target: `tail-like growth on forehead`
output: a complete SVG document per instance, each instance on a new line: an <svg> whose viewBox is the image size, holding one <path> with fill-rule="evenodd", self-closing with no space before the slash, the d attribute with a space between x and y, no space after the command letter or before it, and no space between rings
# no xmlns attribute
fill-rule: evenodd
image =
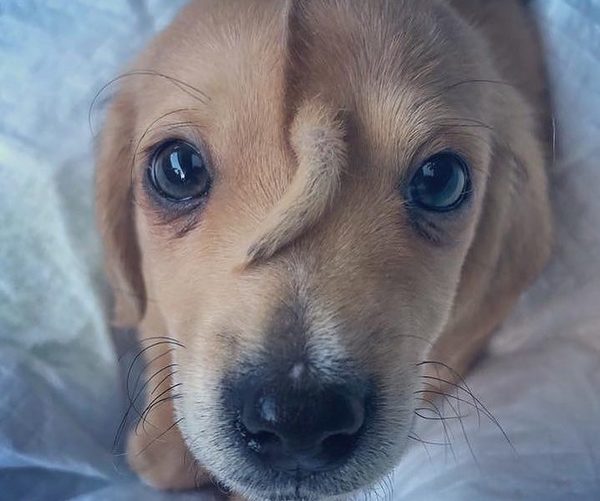
<svg viewBox="0 0 600 501"><path fill-rule="evenodd" d="M327 209L339 188L341 172L346 161L346 144L344 140L344 126L333 111L315 101L301 106L292 123L290 141L297 160L297 170L287 190L264 222L260 225L247 252L246 264L272 257L278 250L300 236L307 229L316 223Z"/></svg>

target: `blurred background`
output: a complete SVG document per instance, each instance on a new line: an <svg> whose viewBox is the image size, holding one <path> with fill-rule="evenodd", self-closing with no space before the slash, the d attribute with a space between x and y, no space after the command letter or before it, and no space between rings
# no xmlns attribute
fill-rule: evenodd
<svg viewBox="0 0 600 501"><path fill-rule="evenodd" d="M93 214L94 140L102 124L103 111L116 87L102 89L153 34L165 25L186 0L0 0L0 499L53 500L186 499L192 495L158 494L142 486L125 466L121 450L111 451L126 401L121 373L127 342L114 342L107 324L108 293L103 277ZM515 447L516 454L491 420L466 422L466 430L450 430L453 447L415 444L379 495L392 499L557 499L600 499L600 0L534 0L530 2L544 34L555 112L557 152L552 171L553 199L557 223L557 244L552 262L497 335L488 353L467 382L501 423ZM418 436L432 443L444 442L445 432L438 423L425 423Z"/></svg>

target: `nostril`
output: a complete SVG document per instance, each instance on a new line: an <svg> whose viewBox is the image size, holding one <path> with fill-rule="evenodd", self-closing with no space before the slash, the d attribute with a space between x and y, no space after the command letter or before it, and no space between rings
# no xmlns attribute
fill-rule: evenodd
<svg viewBox="0 0 600 501"><path fill-rule="evenodd" d="M247 442L248 447L255 452L263 455L266 451L266 449L273 448L281 448L281 441L279 437L275 434L267 431L264 431L256 433L247 432L245 437Z"/></svg>
<svg viewBox="0 0 600 501"><path fill-rule="evenodd" d="M327 437L322 443L322 453L326 455L331 461L335 461L336 459L348 457L355 448L358 437L358 433L352 434L338 434Z"/></svg>

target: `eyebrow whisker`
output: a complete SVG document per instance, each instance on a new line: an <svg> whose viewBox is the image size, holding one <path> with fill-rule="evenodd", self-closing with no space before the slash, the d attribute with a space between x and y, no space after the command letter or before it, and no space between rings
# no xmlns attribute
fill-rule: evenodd
<svg viewBox="0 0 600 501"><path fill-rule="evenodd" d="M107 88L123 79L136 76L152 76L164 79L168 81L185 93L204 104L210 101L210 97L206 93L184 81L172 76L154 70L144 69L139 70L133 70L115 77L102 86L98 91L92 100L88 113L88 123L91 134L95 136L92 123L92 115L95 107L100 97Z"/></svg>

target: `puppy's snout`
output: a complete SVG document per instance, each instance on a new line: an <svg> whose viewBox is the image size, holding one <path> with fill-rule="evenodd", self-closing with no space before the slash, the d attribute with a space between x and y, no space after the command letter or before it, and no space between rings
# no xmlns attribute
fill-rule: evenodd
<svg viewBox="0 0 600 501"><path fill-rule="evenodd" d="M241 394L238 402L241 407L238 411L238 429L248 450L263 464L276 470L294 473L301 471L308 473L330 470L342 464L352 455L365 422L366 406L366 389L362 384L326 385L306 380L294 382L284 380L277 384L265 385L241 385L238 390Z"/></svg>

